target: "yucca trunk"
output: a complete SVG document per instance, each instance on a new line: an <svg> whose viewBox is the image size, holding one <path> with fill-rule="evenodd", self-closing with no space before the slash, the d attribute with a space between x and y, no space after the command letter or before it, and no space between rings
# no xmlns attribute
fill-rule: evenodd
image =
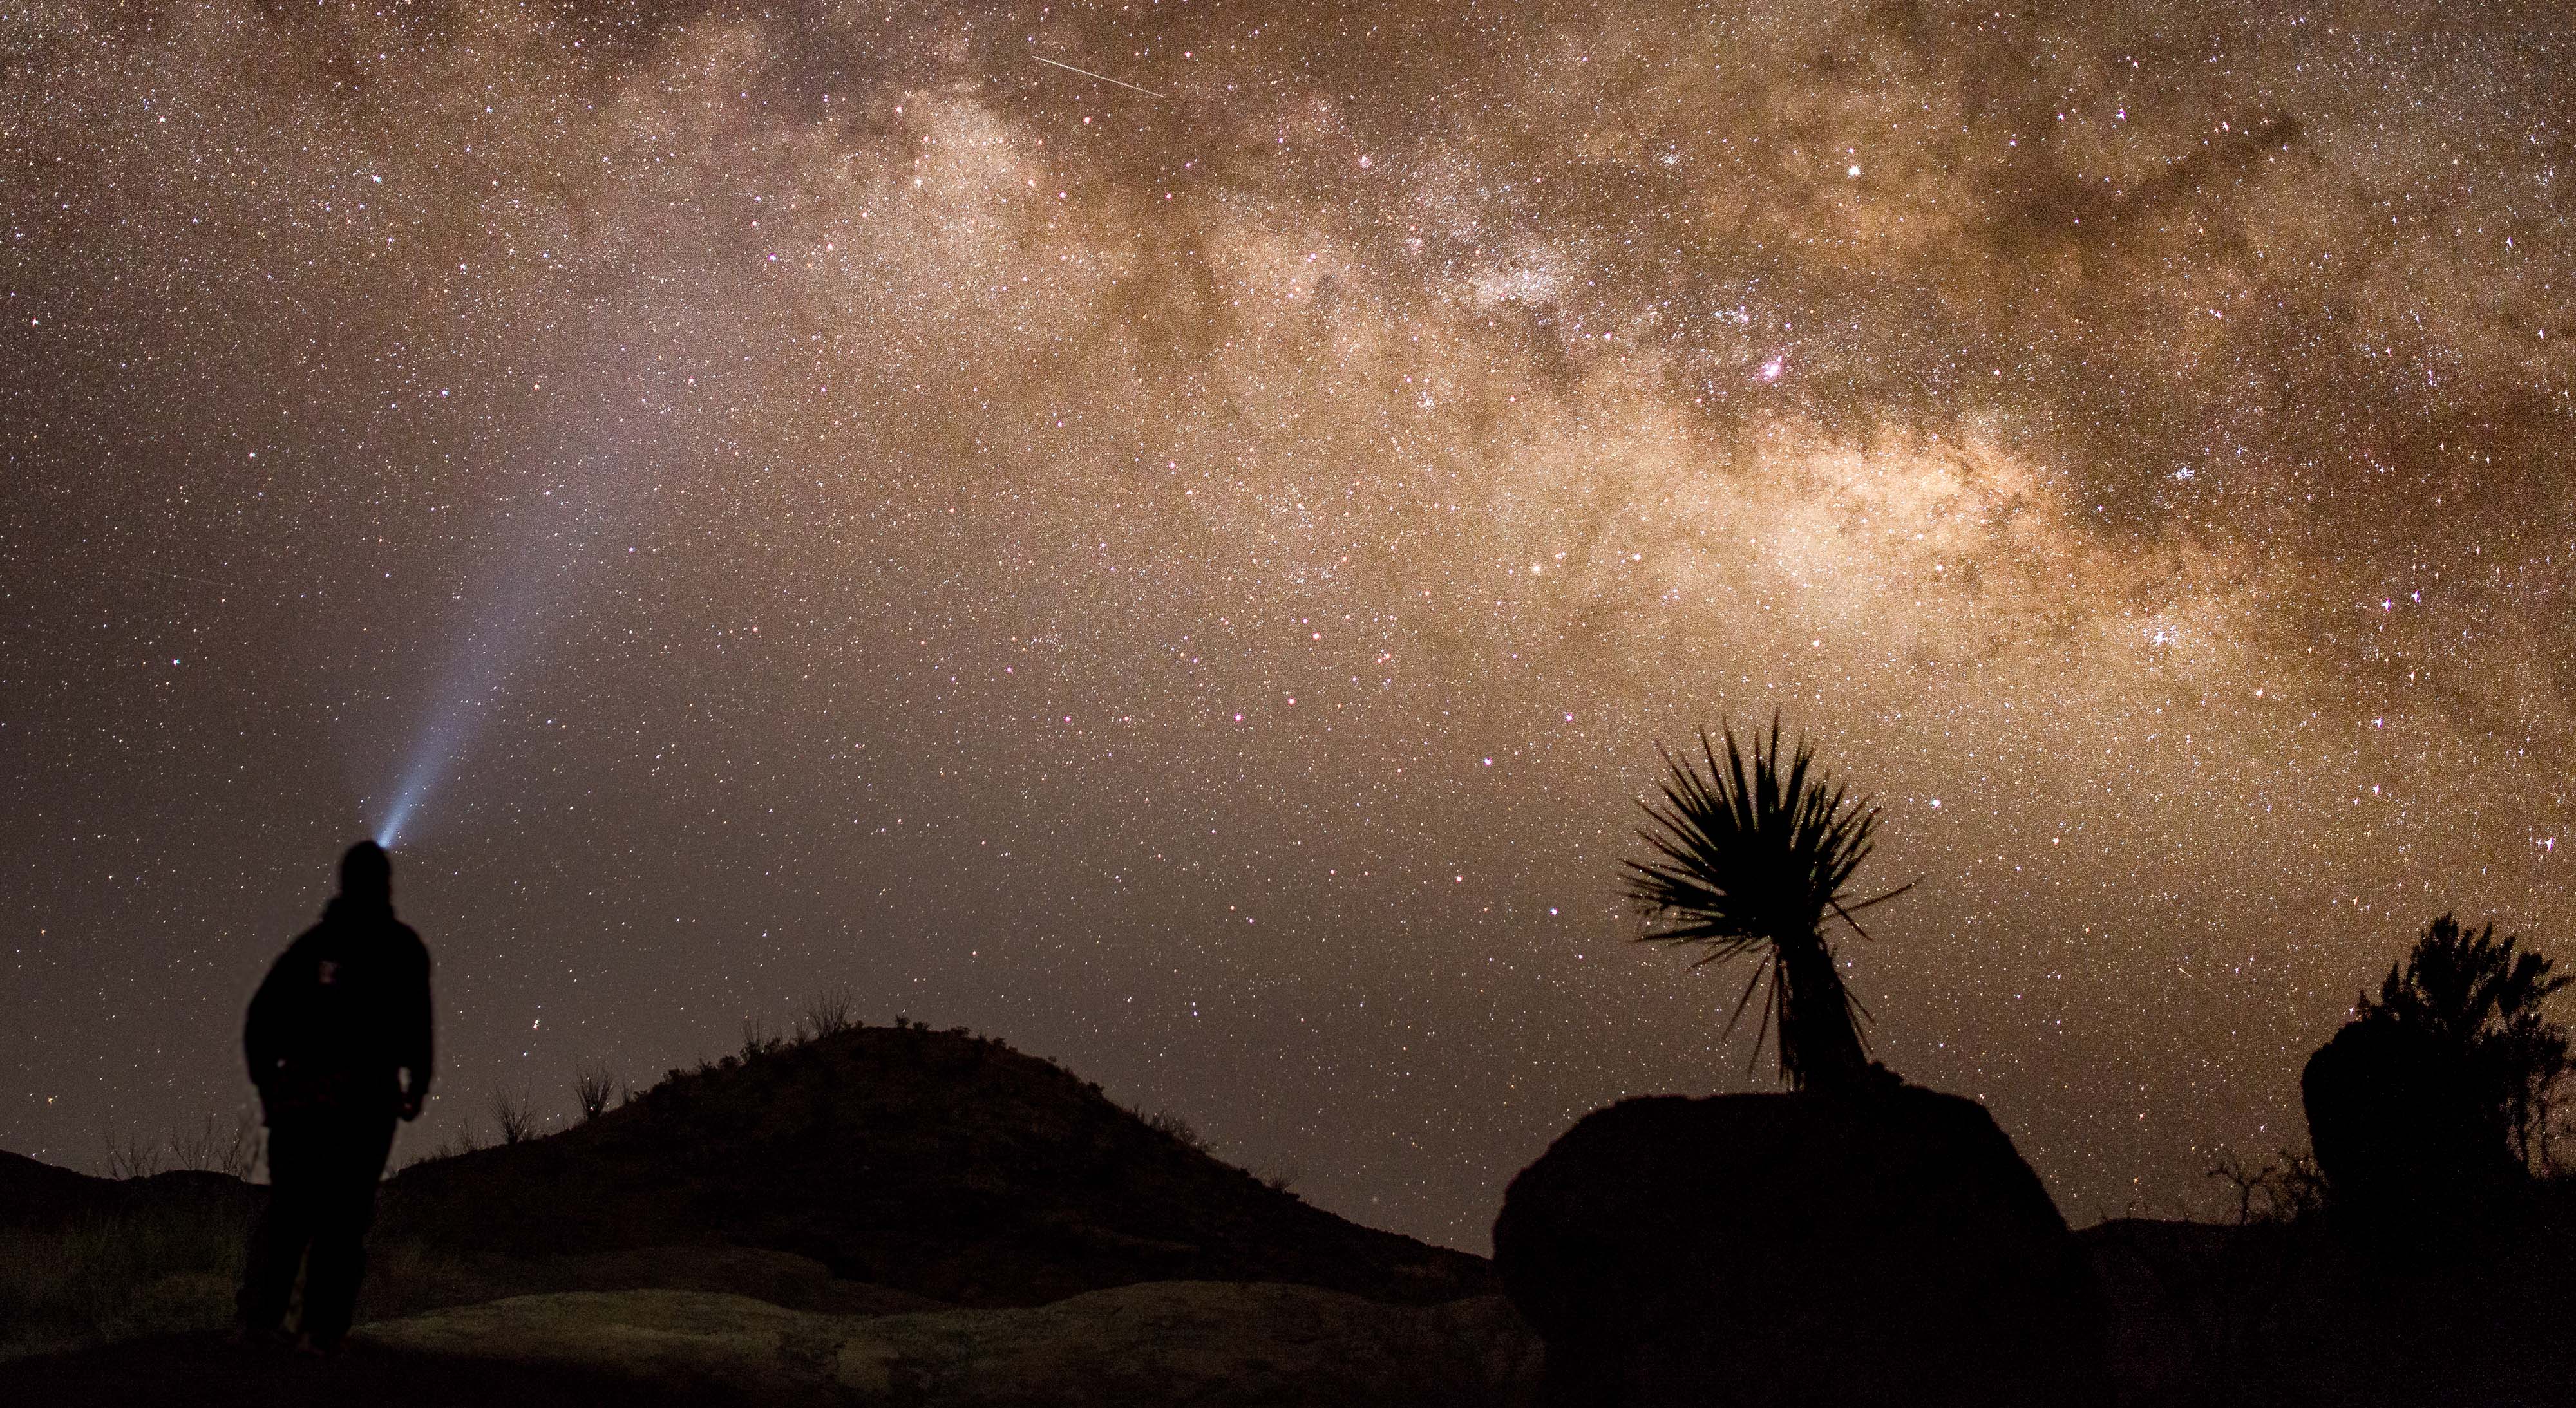
<svg viewBox="0 0 2576 1408"><path fill-rule="evenodd" d="M1829 949L1817 935L1808 934L1776 941L1780 957L1778 1029L1783 1068L1794 1088L1821 1094L1846 1093L1861 1086L1869 1064L1844 983Z"/></svg>

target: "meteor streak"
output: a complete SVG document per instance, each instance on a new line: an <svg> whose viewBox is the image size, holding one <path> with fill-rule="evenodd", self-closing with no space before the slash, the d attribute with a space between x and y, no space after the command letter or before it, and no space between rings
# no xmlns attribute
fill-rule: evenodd
<svg viewBox="0 0 2576 1408"><path fill-rule="evenodd" d="M1032 56L1038 62L1136 91L1161 100L1167 95L1129 83L1038 56Z"/></svg>

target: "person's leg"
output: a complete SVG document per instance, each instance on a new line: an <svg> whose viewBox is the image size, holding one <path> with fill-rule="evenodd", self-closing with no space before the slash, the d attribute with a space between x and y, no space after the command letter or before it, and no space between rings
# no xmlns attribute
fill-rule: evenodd
<svg viewBox="0 0 2576 1408"><path fill-rule="evenodd" d="M273 1334L280 1329L313 1228L313 1141L309 1132L286 1121L271 1125L266 1143L270 1182L266 1204L253 1229L246 1252L244 1279L237 1297L238 1325L247 1334Z"/></svg>
<svg viewBox="0 0 2576 1408"><path fill-rule="evenodd" d="M317 1196L300 1330L312 1348L325 1352L335 1349L349 1328L364 1267L364 1238L372 1221L376 1192L393 1134L391 1120L343 1126L332 1131L325 1188Z"/></svg>

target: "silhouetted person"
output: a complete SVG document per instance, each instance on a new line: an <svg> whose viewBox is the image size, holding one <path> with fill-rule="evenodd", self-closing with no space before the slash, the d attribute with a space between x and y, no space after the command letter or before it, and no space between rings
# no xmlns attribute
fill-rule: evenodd
<svg viewBox="0 0 2576 1408"><path fill-rule="evenodd" d="M269 1134L270 1198L250 1243L237 1309L245 1336L270 1338L279 1334L300 1261L306 1266L298 1348L325 1354L335 1350L350 1325L364 1262L363 1244L396 1120L418 1116L431 1078L432 1026L428 953L418 936L392 913L389 857L374 841L351 846L340 862L340 894L274 964L249 1006L244 1042Z"/></svg>

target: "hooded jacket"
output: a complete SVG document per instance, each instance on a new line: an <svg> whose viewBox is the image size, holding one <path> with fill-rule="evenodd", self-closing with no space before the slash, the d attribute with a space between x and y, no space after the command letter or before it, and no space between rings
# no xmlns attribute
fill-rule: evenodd
<svg viewBox="0 0 2576 1408"><path fill-rule="evenodd" d="M298 937L272 967L250 1004L244 1035L245 1053L268 1120L311 1115L392 1116L406 1089L397 1083L396 1071L408 1071L408 1095L425 1099L431 1075L432 1027L429 956L421 939L384 904L352 900L345 895L331 900L320 922Z"/></svg>

